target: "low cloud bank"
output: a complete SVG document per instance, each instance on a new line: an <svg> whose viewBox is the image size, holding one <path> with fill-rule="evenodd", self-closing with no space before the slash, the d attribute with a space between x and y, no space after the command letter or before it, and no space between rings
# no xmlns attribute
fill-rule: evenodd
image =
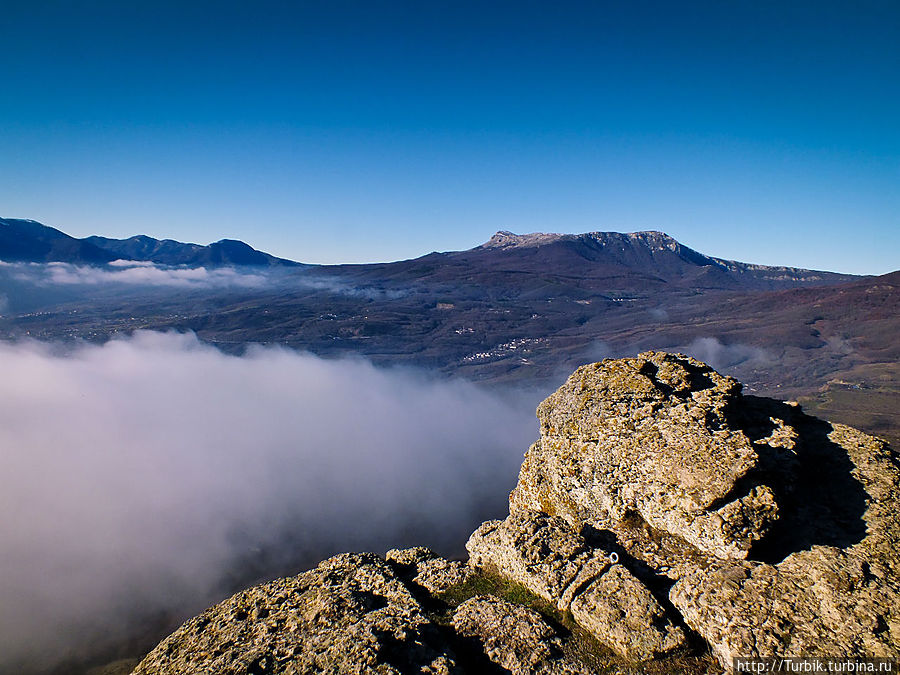
<svg viewBox="0 0 900 675"><path fill-rule="evenodd" d="M684 349L686 353L710 365L717 370L724 371L741 366L757 367L769 365L775 362L775 357L763 348L740 343L724 344L718 339L714 337L702 337L694 340Z"/></svg>
<svg viewBox="0 0 900 675"><path fill-rule="evenodd" d="M153 286L199 288L256 288L264 286L268 281L267 275L261 272L240 270L232 267L193 267L157 265L151 262L118 260L104 266L79 265L61 262L41 263L1 263L17 281L39 285L84 285L121 284L133 286Z"/></svg>
<svg viewBox="0 0 900 675"><path fill-rule="evenodd" d="M332 276L308 270L273 268L212 267L168 266L146 261L115 260L105 265L80 265L62 262L38 263L6 262L0 260L0 289L12 282L47 289L66 289L77 290L81 287L102 287L107 290L175 289L220 291L225 290L265 290L282 289L318 291L354 298L383 301L396 300L410 295L410 290L351 283L336 275Z"/></svg>
<svg viewBox="0 0 900 675"><path fill-rule="evenodd" d="M255 348L242 357L227 356L187 335L140 332L131 338L72 349L34 342L0 345L0 478L0 671L50 663L127 629L130 621L158 613L195 612L243 574L265 574L347 549L383 550L419 542L451 553L483 518L501 515L525 448L538 435L533 409L462 382L435 381L413 371L377 369L363 360L330 361L281 349Z"/></svg>

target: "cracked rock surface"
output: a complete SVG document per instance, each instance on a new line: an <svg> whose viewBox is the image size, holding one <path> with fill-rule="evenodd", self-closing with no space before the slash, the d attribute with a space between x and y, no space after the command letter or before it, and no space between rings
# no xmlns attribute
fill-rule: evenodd
<svg viewBox="0 0 900 675"><path fill-rule="evenodd" d="M590 545L562 519L541 514L516 514L503 521L490 521L482 525L467 542L471 565L494 570L520 584L563 611L570 610L575 622L599 641L630 660L645 660L684 645L684 633L669 619L666 612L650 591L621 564L612 562L614 552Z"/></svg>
<svg viewBox="0 0 900 675"><path fill-rule="evenodd" d="M180 673L240 674L267 673L416 673L449 674L459 672L451 651L419 603L386 562L374 554L343 554L325 561L313 570L258 586L239 593L185 623L159 645L141 662L133 674Z"/></svg>
<svg viewBox="0 0 900 675"><path fill-rule="evenodd" d="M564 655L561 641L554 630L539 613L520 605L490 596L476 596L459 605L453 617L453 626L459 636L475 640L491 661L514 675L589 675L591 671L584 665Z"/></svg>
<svg viewBox="0 0 900 675"><path fill-rule="evenodd" d="M611 567L610 552L592 547L562 519L537 513L515 514L502 521L489 521L482 524L470 538L466 546L470 557L469 564L475 567L492 569L521 584L535 594L564 611L569 609L574 594Z"/></svg>

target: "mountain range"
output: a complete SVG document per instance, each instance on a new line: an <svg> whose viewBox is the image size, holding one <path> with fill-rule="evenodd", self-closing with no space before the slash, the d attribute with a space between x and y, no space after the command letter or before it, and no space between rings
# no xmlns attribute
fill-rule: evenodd
<svg viewBox="0 0 900 675"><path fill-rule="evenodd" d="M588 292L674 284L680 287L765 289L832 283L850 280L853 276L795 268L755 265L707 256L688 248L663 232L650 231L630 233L596 232L575 235L535 233L522 235L500 230L487 242L470 250L441 253L435 252L412 260L389 263L322 267L326 269L340 268L352 276L402 282L420 281L456 283L462 277L491 275L494 282L505 283L508 275L517 276L537 293L542 280L551 275L559 281L568 278ZM0 260L20 262L55 262L100 265L117 260L140 261L172 266L298 266L302 264L258 251L240 240L223 239L206 246L140 235L121 240L94 235L80 239L32 220L0 218Z"/></svg>
<svg viewBox="0 0 900 675"><path fill-rule="evenodd" d="M122 240L93 237L76 239L32 221L0 219L0 260L76 263L98 271L88 294L77 277L55 285L52 277L24 283L22 271L0 268L0 339L103 340L140 329L190 331L223 350L239 354L249 344L276 344L332 358L359 354L379 365L411 365L488 384L548 388L582 362L658 349L690 353L745 382L750 392L782 398L799 398L830 417L900 441L900 342L900 272L870 277L735 262L701 254L661 232L515 235L501 230L483 244L467 250L430 253L414 259L375 264L307 265L276 258L239 242L225 240L206 246L140 236ZM105 264L116 259L154 262L160 265L220 267L224 279L250 279L245 285L117 283L122 270Z"/></svg>
<svg viewBox="0 0 900 675"><path fill-rule="evenodd" d="M296 266L296 263L261 252L238 240L224 239L205 246L167 239L161 240L143 235L120 239L92 236L81 239L72 237L59 230L31 220L22 219L0 218L0 260L20 262L60 262L95 265L108 263L117 260L145 261L163 265L206 266Z"/></svg>

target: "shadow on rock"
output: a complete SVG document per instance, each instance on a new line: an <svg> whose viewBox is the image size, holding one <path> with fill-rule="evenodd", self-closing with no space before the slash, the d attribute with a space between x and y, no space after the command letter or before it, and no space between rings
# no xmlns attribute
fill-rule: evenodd
<svg viewBox="0 0 900 675"><path fill-rule="evenodd" d="M828 438L833 429L831 424L805 414L796 407L773 399L743 396L739 406L731 406L725 413L729 423L743 431L753 443L760 457L759 467L748 475L735 486L735 491L747 490L749 484L767 484L774 490L779 507L779 517L768 534L751 548L748 558L773 564L780 562L793 553L810 549L814 546L831 546L843 549L860 543L866 534L866 524L863 518L869 496L861 482L853 476L854 465L845 449ZM784 433L784 443L779 443L779 435Z"/></svg>

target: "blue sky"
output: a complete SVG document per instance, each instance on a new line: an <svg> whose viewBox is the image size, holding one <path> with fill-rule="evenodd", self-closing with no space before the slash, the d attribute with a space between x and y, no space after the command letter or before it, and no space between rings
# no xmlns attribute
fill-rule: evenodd
<svg viewBox="0 0 900 675"><path fill-rule="evenodd" d="M65 2L4 0L0 41L0 216L34 218L77 236L146 234L204 243L224 237L240 238L263 250L309 263L390 260L474 246L498 230L563 232L660 229L704 253L756 263L792 265L859 273L884 273L900 267L900 2L885 1L573 2L167 2Z"/></svg>

